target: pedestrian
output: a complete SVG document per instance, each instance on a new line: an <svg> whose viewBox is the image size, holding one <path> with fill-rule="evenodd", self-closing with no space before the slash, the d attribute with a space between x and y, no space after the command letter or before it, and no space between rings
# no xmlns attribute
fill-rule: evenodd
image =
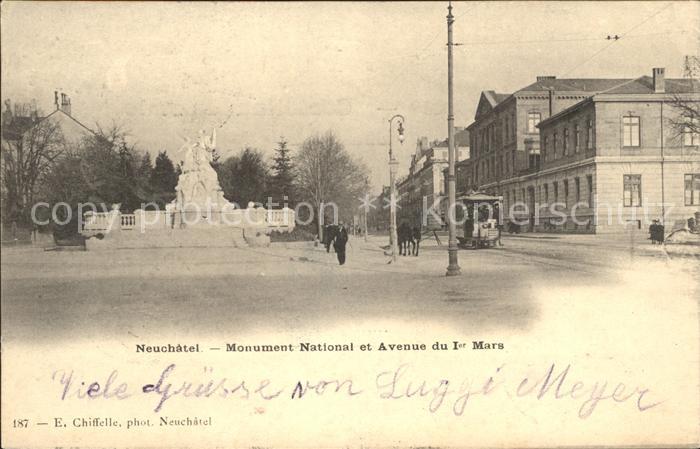
<svg viewBox="0 0 700 449"><path fill-rule="evenodd" d="M346 246L348 239L348 234L346 228L341 222L338 227L334 238L333 245L335 251L337 255L338 261L340 265L344 265L346 258Z"/></svg>
<svg viewBox="0 0 700 449"><path fill-rule="evenodd" d="M329 230L329 225L323 225L322 230L323 235L322 240L323 243L326 249L327 253L329 252L331 243L331 236Z"/></svg>
<svg viewBox="0 0 700 449"><path fill-rule="evenodd" d="M664 240L664 226L661 224L659 219L654 219L650 225L649 230L650 238L653 244L662 244Z"/></svg>
<svg viewBox="0 0 700 449"><path fill-rule="evenodd" d="M657 219L656 234L656 240L659 245L663 244L664 240L664 228L663 224L661 224L660 220Z"/></svg>

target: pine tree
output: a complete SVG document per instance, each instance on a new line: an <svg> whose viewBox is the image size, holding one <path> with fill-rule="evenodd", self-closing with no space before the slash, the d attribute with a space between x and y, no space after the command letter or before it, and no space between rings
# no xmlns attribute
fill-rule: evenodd
<svg viewBox="0 0 700 449"><path fill-rule="evenodd" d="M272 167L272 175L269 182L270 189L269 194L273 200L281 205L288 203L289 207L293 207L294 199L294 180L292 160L290 156L290 150L287 146L287 141L282 137L275 151Z"/></svg>
<svg viewBox="0 0 700 449"><path fill-rule="evenodd" d="M168 156L166 152L162 150L155 159L155 165L151 173L150 182L151 188L153 192L155 201L162 207L167 203L171 201L175 198L175 189L178 179L178 175L172 161Z"/></svg>
<svg viewBox="0 0 700 449"><path fill-rule="evenodd" d="M139 197L138 186L138 172L139 166L137 161L135 148L129 146L123 141L118 148L118 155L119 165L117 185L118 200L121 205L121 211L130 213L134 210L139 208L142 198Z"/></svg>
<svg viewBox="0 0 700 449"><path fill-rule="evenodd" d="M267 183L270 179L269 172L262 153L256 149L247 147L237 155L231 156L222 163L220 168L219 179L225 198L243 208L250 202L266 204L267 200L266 195Z"/></svg>
<svg viewBox="0 0 700 449"><path fill-rule="evenodd" d="M140 198L145 201L152 201L152 195L153 191L151 187L151 179L153 168L150 152L145 152L142 157L137 173L136 179L137 183L137 193Z"/></svg>

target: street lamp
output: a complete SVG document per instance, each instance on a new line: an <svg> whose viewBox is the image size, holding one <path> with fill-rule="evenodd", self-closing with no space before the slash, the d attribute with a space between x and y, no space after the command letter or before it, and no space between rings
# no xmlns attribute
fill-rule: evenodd
<svg viewBox="0 0 700 449"><path fill-rule="evenodd" d="M403 123L405 119L402 115L398 114L392 117L389 121L389 134L390 138L389 143L389 157L390 179L390 236L392 256L392 262L396 262L398 250L397 241L396 207L396 191L395 182L396 168L399 162L393 157L392 142L392 125L395 120L398 119L398 127L397 129L399 142L402 144L405 138L404 133Z"/></svg>

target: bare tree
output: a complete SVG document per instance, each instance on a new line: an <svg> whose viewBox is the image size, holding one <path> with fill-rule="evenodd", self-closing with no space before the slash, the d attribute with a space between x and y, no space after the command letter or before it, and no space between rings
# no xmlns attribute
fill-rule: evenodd
<svg viewBox="0 0 700 449"><path fill-rule="evenodd" d="M66 148L64 136L58 123L51 120L44 119L34 124L25 131L12 136L3 136L1 166L0 172L2 176L3 196L7 221L17 221L24 224L29 224L30 214L39 182L59 156L64 153Z"/></svg>
<svg viewBox="0 0 700 449"><path fill-rule="evenodd" d="M310 137L306 139L294 159L297 188L302 199L313 204L316 212L316 219L319 238L323 237L322 225L324 220L324 205L331 204L336 206L341 217L351 217L354 212L354 207L365 190L368 177L366 168L361 162L354 160L334 134L329 131L323 135Z"/></svg>
<svg viewBox="0 0 700 449"><path fill-rule="evenodd" d="M694 99L686 95L675 94L670 104L675 113L668 118L668 123L674 131L675 136L682 136L687 133L691 133L696 135L700 133L700 100L696 95Z"/></svg>

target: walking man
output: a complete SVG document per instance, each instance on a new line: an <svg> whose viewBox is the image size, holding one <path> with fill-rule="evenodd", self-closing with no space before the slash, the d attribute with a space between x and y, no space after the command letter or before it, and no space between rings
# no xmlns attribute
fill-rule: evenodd
<svg viewBox="0 0 700 449"><path fill-rule="evenodd" d="M338 226L333 243L334 249L337 255L338 261L340 265L344 265L346 257L346 246L348 239L348 234L346 229L342 222Z"/></svg>

